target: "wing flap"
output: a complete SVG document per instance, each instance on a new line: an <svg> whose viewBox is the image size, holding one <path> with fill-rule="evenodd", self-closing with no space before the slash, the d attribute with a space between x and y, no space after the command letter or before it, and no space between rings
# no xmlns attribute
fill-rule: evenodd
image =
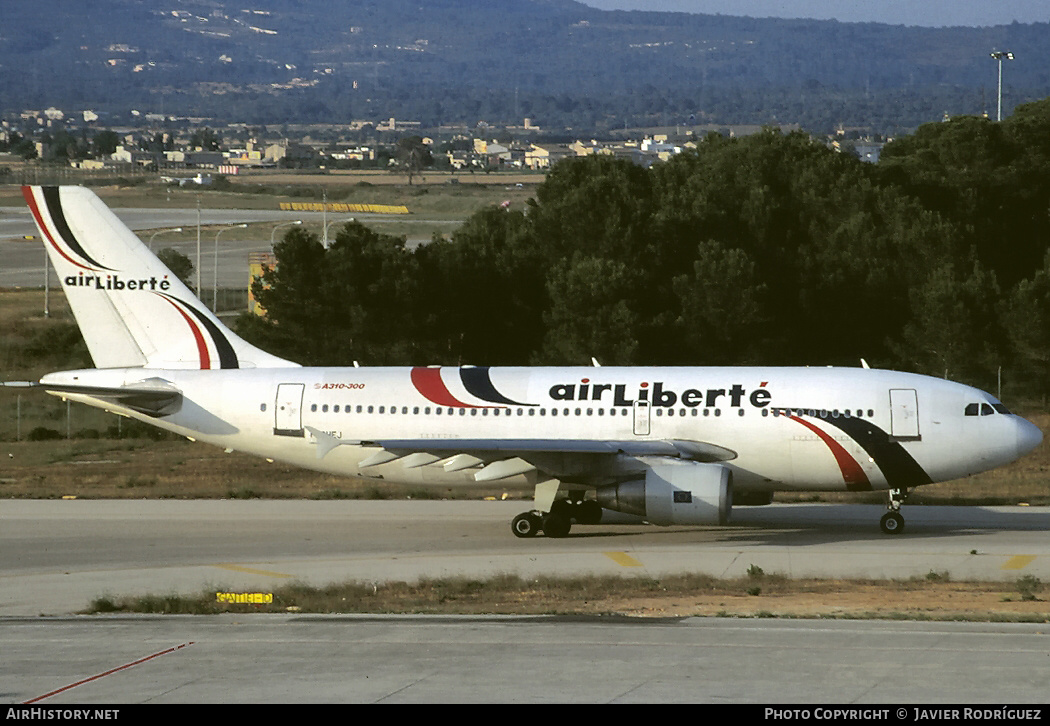
<svg viewBox="0 0 1050 726"><path fill-rule="evenodd" d="M726 462L736 457L736 452L710 443L684 440L638 440L496 439L398 439L352 440L338 438L315 428L307 426L317 445L316 456L321 459L338 446L351 445L373 448L373 452L357 465L361 469L399 461L405 469L439 464L449 473L478 467L474 475L476 481L496 481L536 470L555 476L565 471L566 456L582 464L580 457L659 456L703 462Z"/></svg>
<svg viewBox="0 0 1050 726"><path fill-rule="evenodd" d="M462 453L491 459L493 454L500 454L507 457L539 453L648 456L666 456L708 463L727 461L736 458L736 452L710 443L686 440L601 440L581 439L577 440L561 439L378 439L380 440L355 442L363 445L379 447L388 451L413 452L426 452L448 456Z"/></svg>

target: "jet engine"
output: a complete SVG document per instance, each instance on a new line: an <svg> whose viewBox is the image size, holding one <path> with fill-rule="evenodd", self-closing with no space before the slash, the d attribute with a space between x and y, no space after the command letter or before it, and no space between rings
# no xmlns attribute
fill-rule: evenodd
<svg viewBox="0 0 1050 726"><path fill-rule="evenodd" d="M683 524L722 525L728 522L732 506L732 471L724 465L691 461L668 460L648 465L643 478L597 489L597 501L605 509L637 515L654 524L662 525Z"/></svg>

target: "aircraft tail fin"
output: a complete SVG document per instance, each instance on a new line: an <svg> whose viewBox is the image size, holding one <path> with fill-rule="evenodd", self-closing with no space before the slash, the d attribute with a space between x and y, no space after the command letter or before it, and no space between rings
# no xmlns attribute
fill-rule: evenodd
<svg viewBox="0 0 1050 726"><path fill-rule="evenodd" d="M235 335L187 288L91 190L75 186L24 186L23 193L97 368L136 367L209 369L263 367L290 367L298 365L264 352Z"/></svg>

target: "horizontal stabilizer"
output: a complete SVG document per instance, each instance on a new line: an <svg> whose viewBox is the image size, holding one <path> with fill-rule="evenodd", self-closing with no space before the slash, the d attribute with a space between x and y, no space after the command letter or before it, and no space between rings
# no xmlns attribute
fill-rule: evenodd
<svg viewBox="0 0 1050 726"><path fill-rule="evenodd" d="M142 381L122 386L112 387L81 385L66 383L50 383L45 380L40 384L47 392L60 395L64 393L86 395L153 417L169 416L176 413L181 409L183 398L182 391L169 382L159 378L150 378Z"/></svg>

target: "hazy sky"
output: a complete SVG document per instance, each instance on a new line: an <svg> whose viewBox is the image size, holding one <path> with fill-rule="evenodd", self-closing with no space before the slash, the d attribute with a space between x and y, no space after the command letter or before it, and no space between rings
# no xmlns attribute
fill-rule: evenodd
<svg viewBox="0 0 1050 726"><path fill-rule="evenodd" d="M928 26L983 26L1008 24L1014 21L1025 23L1050 21L1050 1L1046 0L580 0L586 4L601 9L663 10L696 13L767 17L836 19L845 22L868 22Z"/></svg>

